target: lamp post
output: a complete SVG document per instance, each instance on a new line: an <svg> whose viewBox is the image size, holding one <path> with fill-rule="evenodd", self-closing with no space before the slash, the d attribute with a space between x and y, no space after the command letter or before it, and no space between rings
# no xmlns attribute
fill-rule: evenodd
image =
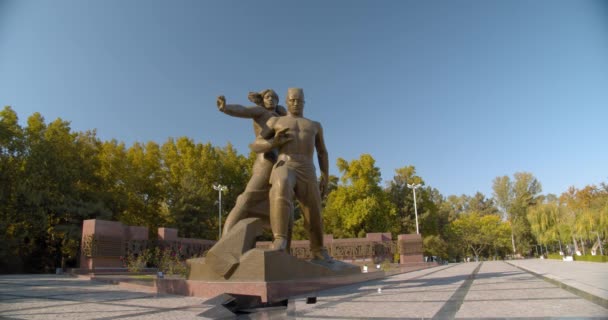
<svg viewBox="0 0 608 320"><path fill-rule="evenodd" d="M219 184L214 184L213 187L214 190L218 191L218 219L219 223L218 232L218 241L221 237L221 233L222 229L221 225L222 225L221 219L222 205L222 192L226 191L228 190L227 186L226 186Z"/></svg>
<svg viewBox="0 0 608 320"><path fill-rule="evenodd" d="M416 233L419 234L418 216L417 214L416 195L416 189L422 186L419 184L411 185L413 184L407 184L407 187L413 190L414 203L415 211L416 229Z"/></svg>

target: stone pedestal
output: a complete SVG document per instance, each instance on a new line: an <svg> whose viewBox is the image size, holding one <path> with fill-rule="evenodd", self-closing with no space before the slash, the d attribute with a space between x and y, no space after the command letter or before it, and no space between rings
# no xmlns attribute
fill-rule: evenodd
<svg viewBox="0 0 608 320"><path fill-rule="evenodd" d="M248 218L240 221L214 246L210 249L205 258L191 259L187 261L191 268L188 280L213 281L229 280L234 281L257 281L264 282L315 278L360 273L360 267L336 260L328 261L317 260L305 261L297 258L283 251L277 251L255 248L256 238L261 232L263 222L258 218Z"/></svg>
<svg viewBox="0 0 608 320"><path fill-rule="evenodd" d="M405 234L401 235L398 235L398 242L400 258L400 264L413 263L419 263L424 262L423 255L422 238L420 234Z"/></svg>
<svg viewBox="0 0 608 320"><path fill-rule="evenodd" d="M176 286L175 292L187 292L194 295L205 293L209 294L234 293L247 294L261 297L262 301L271 301L278 298L304 292L315 291L324 280L341 281L335 279L361 274L360 267L336 260L315 260L307 261L299 259L283 251L270 250L255 248L255 240L262 227L262 222L258 217L240 220L207 254L206 258L189 259L190 273L185 283L176 282L169 285ZM165 288L168 292L173 289Z"/></svg>
<svg viewBox="0 0 608 320"><path fill-rule="evenodd" d="M317 279L328 277L357 274L361 273L360 267L339 261L335 260L330 263L319 261L304 261L283 252L260 249L252 249L247 252L239 259L239 263L230 274L228 279L219 271L224 269L216 267L214 264L206 263L205 258L189 260L191 271L189 280L210 281L251 282L255 281L266 282L290 280Z"/></svg>

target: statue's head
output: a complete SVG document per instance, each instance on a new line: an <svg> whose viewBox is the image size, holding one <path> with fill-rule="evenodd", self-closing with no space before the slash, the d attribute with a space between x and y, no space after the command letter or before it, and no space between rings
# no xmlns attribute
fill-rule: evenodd
<svg viewBox="0 0 608 320"><path fill-rule="evenodd" d="M278 102L279 99L277 94L274 90L270 89L265 89L267 90L264 90L260 93L263 99L264 107L269 110L274 111L276 109Z"/></svg>
<svg viewBox="0 0 608 320"><path fill-rule="evenodd" d="M302 116L304 107L304 94L302 88L289 88L288 90L286 103L288 108L289 113L296 116Z"/></svg>

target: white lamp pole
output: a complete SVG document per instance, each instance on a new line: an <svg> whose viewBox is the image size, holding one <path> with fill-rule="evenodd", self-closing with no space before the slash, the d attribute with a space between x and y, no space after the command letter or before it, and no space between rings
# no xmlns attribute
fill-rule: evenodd
<svg viewBox="0 0 608 320"><path fill-rule="evenodd" d="M412 184L407 184L407 187L413 190L414 203L415 209L416 228L416 233L419 234L418 216L417 214L416 195L416 189L422 186L420 185L422 184L410 185Z"/></svg>
<svg viewBox="0 0 608 320"><path fill-rule="evenodd" d="M218 218L219 224L218 231L218 241L221 237L222 227L221 215L222 211L222 192L228 190L227 186L226 186L219 184L214 184L213 187L214 190L218 191L218 198L219 196L218 203Z"/></svg>

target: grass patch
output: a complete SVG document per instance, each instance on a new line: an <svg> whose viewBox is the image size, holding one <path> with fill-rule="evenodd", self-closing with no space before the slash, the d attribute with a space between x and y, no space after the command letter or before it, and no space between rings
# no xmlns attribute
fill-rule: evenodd
<svg viewBox="0 0 608 320"><path fill-rule="evenodd" d="M598 255L594 256L590 255L586 255L578 256L574 255L576 256L573 256L575 261L579 261L598 262L608 262L608 256Z"/></svg>

